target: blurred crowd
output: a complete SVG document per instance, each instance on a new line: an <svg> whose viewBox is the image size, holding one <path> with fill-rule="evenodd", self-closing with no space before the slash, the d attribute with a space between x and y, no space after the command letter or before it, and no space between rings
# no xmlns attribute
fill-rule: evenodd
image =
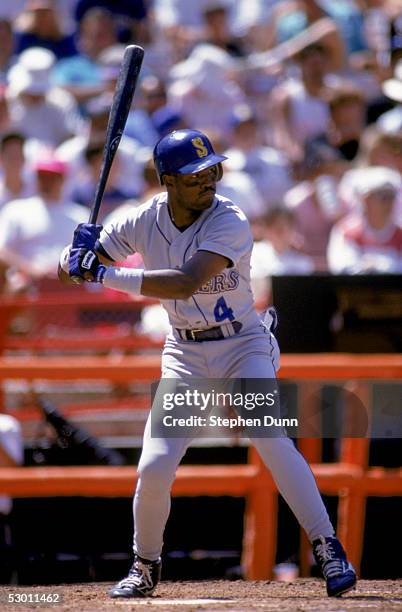
<svg viewBox="0 0 402 612"><path fill-rule="evenodd" d="M172 129L190 127L206 132L217 150L228 156L218 192L236 202L249 217L256 238L251 268L258 292L258 280L274 274L349 273L402 273L402 0L131 0L2 0L0 7L0 292L19 292L55 278L60 250L69 243L76 224L87 220L98 177L109 110L125 46L138 43L145 48L145 58L136 95L106 189L100 220L103 224L128 206L136 206L161 189L152 165L152 149L157 140Z"/></svg>

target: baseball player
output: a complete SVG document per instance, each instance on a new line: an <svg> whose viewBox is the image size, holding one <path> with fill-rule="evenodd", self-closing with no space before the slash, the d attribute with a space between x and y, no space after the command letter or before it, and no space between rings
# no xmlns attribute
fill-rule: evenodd
<svg viewBox="0 0 402 612"><path fill-rule="evenodd" d="M167 190L105 227L86 224L78 225L71 248L67 246L61 257L60 279L68 273L77 282L96 282L123 292L159 298L168 313L171 326L162 354L162 378L275 379L279 353L275 337L256 312L250 287L250 258L253 242L248 222L241 210L229 200L216 194L216 184L222 176L222 163L226 158L215 153L207 137L201 132L187 129L174 131L161 139L154 148L154 162L161 182ZM114 598L146 597L153 593L160 578L163 535L170 508L170 491L177 467L191 441L189 437L151 437L151 414L145 428L142 453L138 467L138 482L134 498L134 563L127 576L111 589L110 596ZM270 470L280 491L312 542L315 557L325 577L329 596L338 596L352 589L356 582L356 575L336 537L309 466L288 436L251 439ZM143 256L145 271L111 266L113 262L121 260L137 251Z"/></svg>

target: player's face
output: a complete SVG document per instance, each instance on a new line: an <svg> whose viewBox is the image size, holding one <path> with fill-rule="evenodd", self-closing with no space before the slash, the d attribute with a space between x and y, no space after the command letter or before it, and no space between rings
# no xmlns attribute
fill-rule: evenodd
<svg viewBox="0 0 402 612"><path fill-rule="evenodd" d="M175 175L173 183L174 187L174 196L177 203L180 207L188 210L201 211L209 208L212 204L216 191L216 184L219 173L218 166L216 165L194 174L184 175Z"/></svg>

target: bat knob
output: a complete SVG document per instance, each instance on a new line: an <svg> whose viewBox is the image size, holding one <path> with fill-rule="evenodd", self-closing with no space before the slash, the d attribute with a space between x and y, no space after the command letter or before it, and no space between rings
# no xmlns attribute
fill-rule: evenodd
<svg viewBox="0 0 402 612"><path fill-rule="evenodd" d="M70 277L72 281L73 282L77 284L81 284L85 282L83 278L79 276L72 276Z"/></svg>

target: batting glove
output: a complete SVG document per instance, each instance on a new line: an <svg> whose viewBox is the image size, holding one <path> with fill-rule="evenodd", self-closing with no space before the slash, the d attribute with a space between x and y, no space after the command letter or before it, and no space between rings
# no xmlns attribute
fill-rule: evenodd
<svg viewBox="0 0 402 612"><path fill-rule="evenodd" d="M74 233L72 248L82 248L90 250L94 248L95 244L99 237L102 229L103 229L103 225L98 225L86 223L80 223L77 227Z"/></svg>
<svg viewBox="0 0 402 612"><path fill-rule="evenodd" d="M70 251L68 268L69 266L69 276L78 284L84 280L89 282L102 283L107 267L101 264L95 252L91 250L83 248L72 248Z"/></svg>

